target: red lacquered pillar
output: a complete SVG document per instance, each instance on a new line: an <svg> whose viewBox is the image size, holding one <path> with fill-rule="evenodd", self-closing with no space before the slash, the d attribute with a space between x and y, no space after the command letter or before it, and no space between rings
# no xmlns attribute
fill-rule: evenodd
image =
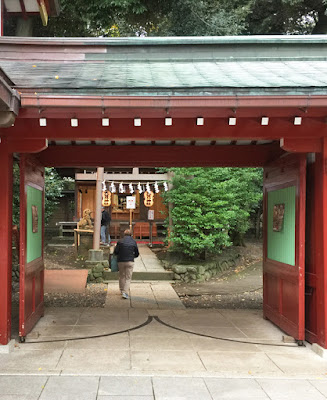
<svg viewBox="0 0 327 400"><path fill-rule="evenodd" d="M5 345L9 342L11 335L11 301L12 267L12 197L13 175L13 159L12 155L9 151L6 140L2 136L0 146L0 207L2 219L0 230L0 345Z"/></svg>
<svg viewBox="0 0 327 400"><path fill-rule="evenodd" d="M323 138L322 148L322 152L316 154L315 177L315 188L314 192L315 200L314 220L315 232L315 259L317 279L316 285L317 291L317 303L316 307L317 327L317 338L318 344L324 348L327 348L327 271L327 140Z"/></svg>

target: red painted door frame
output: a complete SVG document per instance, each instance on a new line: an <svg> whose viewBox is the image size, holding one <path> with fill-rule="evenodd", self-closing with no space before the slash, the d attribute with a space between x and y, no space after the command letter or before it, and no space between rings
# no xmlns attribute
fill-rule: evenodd
<svg viewBox="0 0 327 400"><path fill-rule="evenodd" d="M322 139L322 153L316 154L313 162L309 165L308 172L308 183L309 183L307 212L309 224L307 231L307 244L306 287L306 338L309 342L316 343L327 349L327 248L327 139Z"/></svg>
<svg viewBox="0 0 327 400"><path fill-rule="evenodd" d="M306 158L305 154L291 155L283 157L267 166L264 170L264 249L263 272L264 287L263 310L264 316L273 322L288 334L300 341L305 340L305 323L304 319L305 315L304 288L305 276L305 236ZM295 226L295 266L273 260L268 258L268 250L267 246L268 236L267 226L268 210L268 192L286 188L294 186L296 187Z"/></svg>
<svg viewBox="0 0 327 400"><path fill-rule="evenodd" d="M0 345L7 345L11 336L11 309L12 261L12 188L13 178L12 174L13 158L8 148L6 139L2 137L0 145L0 179L1 183L0 200L0 208L4 224L1 226L0 233L0 319Z"/></svg>
<svg viewBox="0 0 327 400"><path fill-rule="evenodd" d="M33 156L26 154L21 154L20 163L20 176L21 180L20 187L21 198L20 207L20 289L19 312L19 335L22 341L31 330L44 312L44 260L43 256L44 234L44 168ZM27 187L31 187L42 191L42 205L41 210L38 210L42 218L42 245L41 256L27 263L27 205Z"/></svg>

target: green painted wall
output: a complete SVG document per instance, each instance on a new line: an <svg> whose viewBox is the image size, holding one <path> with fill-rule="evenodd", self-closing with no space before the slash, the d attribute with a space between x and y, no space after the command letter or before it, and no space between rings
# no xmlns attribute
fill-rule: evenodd
<svg viewBox="0 0 327 400"><path fill-rule="evenodd" d="M267 234L267 257L270 259L295 266L295 219L296 197L296 187L292 186L284 189L268 192L268 211ZM284 220L282 230L278 232L273 231L273 211L274 205L285 203Z"/></svg>
<svg viewBox="0 0 327 400"><path fill-rule="evenodd" d="M27 218L27 225L26 223L27 235L26 240L27 244L26 257L26 262L28 263L42 256L42 195L43 195L42 191L27 185L27 212L26 210ZM32 206L36 206L38 211L38 231L33 234L32 213Z"/></svg>

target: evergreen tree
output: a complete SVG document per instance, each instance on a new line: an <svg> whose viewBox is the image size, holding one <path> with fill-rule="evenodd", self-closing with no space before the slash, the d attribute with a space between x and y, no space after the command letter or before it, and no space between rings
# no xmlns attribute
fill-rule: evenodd
<svg viewBox="0 0 327 400"><path fill-rule="evenodd" d="M258 207L262 198L262 170L250 168L173 168L174 176L172 183L174 187L165 194L165 201L174 204L171 212L172 222L172 230L170 234L170 240L172 244L172 250L179 251L191 257L199 256L204 252L219 253L223 248L232 244L233 239L241 237L248 230L250 213Z"/></svg>

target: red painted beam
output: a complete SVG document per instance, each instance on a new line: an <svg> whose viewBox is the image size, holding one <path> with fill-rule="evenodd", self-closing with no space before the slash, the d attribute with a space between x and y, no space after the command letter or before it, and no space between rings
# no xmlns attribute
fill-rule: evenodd
<svg viewBox="0 0 327 400"><path fill-rule="evenodd" d="M206 118L223 118L227 119L232 116L239 118L256 118L259 124L262 116L268 116L271 118L288 118L292 119L297 115L303 116L303 112L296 107L272 107L266 108L262 107L252 108L238 108L235 115L233 110L227 107L185 107L171 108L155 107L151 108L133 107L113 107L104 109L93 107L79 107L75 105L67 108L59 107L51 107L43 108L41 112L36 108L24 108L20 109L19 118L29 119L34 118L38 119L41 116L45 118L58 119L72 118L85 119L100 119L104 117L117 118L131 118L135 117L148 118L164 118L168 116L174 118L195 118L199 116ZM326 108L318 107L320 108L312 108L307 111L305 115L306 118L325 118L326 114Z"/></svg>
<svg viewBox="0 0 327 400"><path fill-rule="evenodd" d="M67 167L115 166L126 167L136 166L145 167L183 167L200 166L207 167L211 166L250 167L261 167L281 154L283 152L277 144L272 145L250 146L52 146L40 153L38 157L41 163L46 166Z"/></svg>
<svg viewBox="0 0 327 400"><path fill-rule="evenodd" d="M48 140L46 139L27 139L29 140L14 139L8 138L8 146L9 152L14 153L38 153L44 150L48 147Z"/></svg>
<svg viewBox="0 0 327 400"><path fill-rule="evenodd" d="M282 149L288 152L295 153L318 153L322 152L323 147L322 146L322 140L319 138L304 139L294 138L282 138L280 141L280 145Z"/></svg>
<svg viewBox="0 0 327 400"><path fill-rule="evenodd" d="M0 179L1 183L0 200L0 207L2 218L2 223L0 231L0 316L0 344L5 345L9 342L11 335L11 300L12 258L12 186L13 182L12 171L12 166L13 162L12 157L8 150L7 144L5 139L2 139L0 146Z"/></svg>
<svg viewBox="0 0 327 400"><path fill-rule="evenodd" d="M84 96L52 95L39 93L35 94L33 89L33 93L22 92L22 109L19 117L26 118L39 118L41 112L42 117L55 118L62 118L75 116L79 118L100 118L104 113L111 118L125 118L133 116L163 118L168 115L174 118L202 116L208 118L233 116L235 112L237 117L255 117L259 119L263 116L276 117L293 117L297 115L302 115L308 117L326 117L327 96L201 96L150 96L146 97L138 96Z"/></svg>
<svg viewBox="0 0 327 400"><path fill-rule="evenodd" d="M46 107L72 107L72 104L77 107L114 108L120 108L124 107L131 108L150 108L157 107L165 109L184 108L217 108L221 107L238 110L240 108L244 108L291 107L308 110L312 107L327 107L327 96L320 95L314 96L245 96L240 95L236 96L117 96L67 95L53 95L38 93L22 93L22 108L35 107L38 109Z"/></svg>
<svg viewBox="0 0 327 400"><path fill-rule="evenodd" d="M12 138L37 139L46 138L50 140L128 140L205 140L228 139L235 140L248 138L252 140L269 139L279 140L281 138L319 138L327 136L327 126L322 119L304 118L301 126L295 126L292 119L271 119L268 126L262 126L259 120L254 118L238 118L236 126L228 126L228 119L216 118L205 119L204 126L196 126L196 118L182 118L173 120L173 126L164 126L164 119L146 118L142 119L142 127L133 127L133 117L126 119L111 119L109 128L101 126L101 120L87 119L78 120L78 127L72 128L69 121L71 116L67 115L67 119L48 119L46 127L40 127L38 119L17 119L13 127L0 129L0 134Z"/></svg>

